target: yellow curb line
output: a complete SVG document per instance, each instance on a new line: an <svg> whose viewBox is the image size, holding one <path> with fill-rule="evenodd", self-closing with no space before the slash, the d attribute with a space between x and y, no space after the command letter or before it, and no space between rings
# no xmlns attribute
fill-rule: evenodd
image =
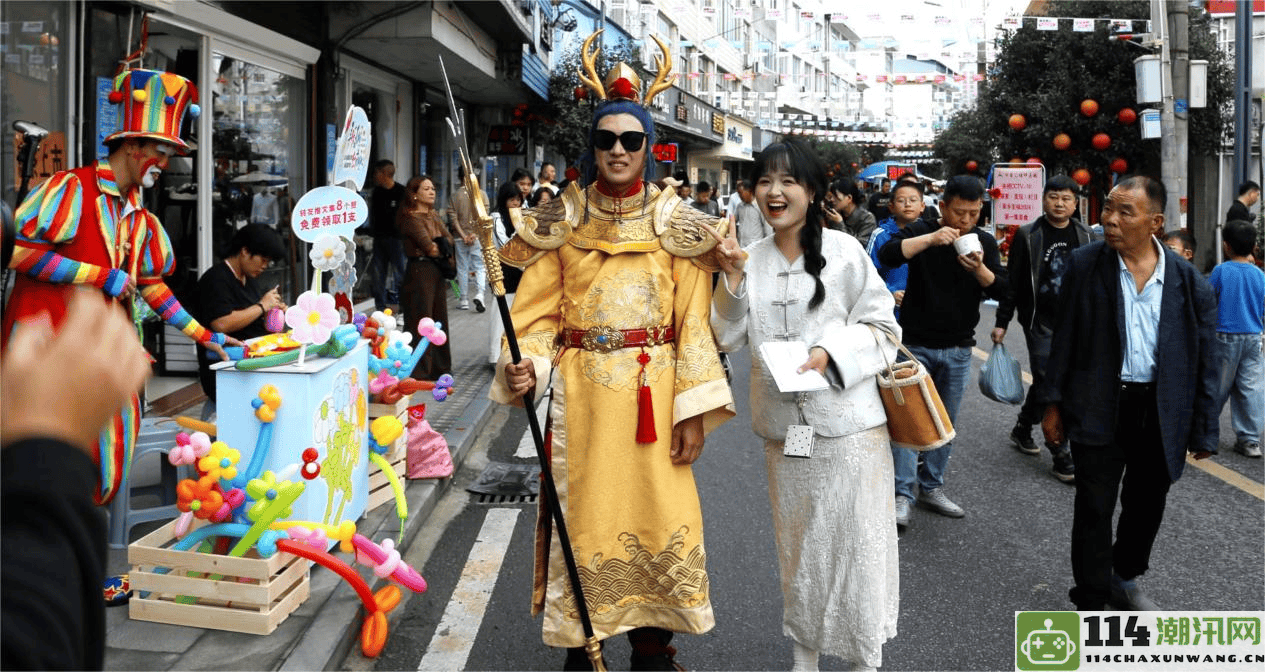
<svg viewBox="0 0 1265 672"><path fill-rule="evenodd" d="M1261 500L1265 500L1265 484L1259 483L1235 471L1208 459L1196 460L1189 454L1186 458L1186 463L1208 474ZM988 353L975 346L973 350L973 356L982 361L987 361ZM1032 377L1028 371L1020 371L1025 383L1032 385Z"/></svg>

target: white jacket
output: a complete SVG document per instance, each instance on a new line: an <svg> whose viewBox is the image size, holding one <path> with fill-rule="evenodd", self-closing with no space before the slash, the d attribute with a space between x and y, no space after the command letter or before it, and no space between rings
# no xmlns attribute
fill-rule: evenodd
<svg viewBox="0 0 1265 672"><path fill-rule="evenodd" d="M829 229L823 231L822 253L827 262L820 275L825 288L825 299L814 311L807 308L815 287L812 276L804 270L804 256L789 264L770 236L747 247L746 275L735 297L722 279L714 294L711 322L721 351L734 351L748 343L752 346L750 394L753 432L764 439L783 440L789 424L802 424L795 393L781 393L759 357L759 345L768 340L801 340L811 348L819 345L829 353L831 362L826 371L831 388L809 393L802 413L819 436L840 437L887 423L875 375L885 368L883 352L894 363L897 349L885 337L880 347L868 324L900 337L901 330L894 318L894 299L861 246L851 235Z"/></svg>

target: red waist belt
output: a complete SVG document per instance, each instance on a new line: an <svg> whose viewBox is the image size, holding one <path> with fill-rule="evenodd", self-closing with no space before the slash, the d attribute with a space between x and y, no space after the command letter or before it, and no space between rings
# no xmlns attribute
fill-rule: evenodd
<svg viewBox="0 0 1265 672"><path fill-rule="evenodd" d="M608 327L594 327L586 330L564 329L562 333L563 346L598 352L609 352L624 348L654 346L674 341L674 328L670 325L640 329L621 330Z"/></svg>

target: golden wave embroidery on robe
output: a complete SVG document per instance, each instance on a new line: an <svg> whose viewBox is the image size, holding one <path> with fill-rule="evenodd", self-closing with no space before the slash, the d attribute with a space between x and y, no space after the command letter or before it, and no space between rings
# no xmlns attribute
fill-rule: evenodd
<svg viewBox="0 0 1265 672"><path fill-rule="evenodd" d="M678 393L713 380L723 380L724 374L712 337L710 326L697 314L691 313L684 316L682 332L684 338L678 337L677 347L678 351L676 380Z"/></svg>
<svg viewBox="0 0 1265 672"><path fill-rule="evenodd" d="M629 558L603 558L601 554L595 554L587 565L581 565L578 569L590 611L600 615L628 606L660 606L670 608L693 608L708 603L709 584L705 564L705 553L701 544L697 544L686 553L684 548L688 527L683 526L669 538L667 547L656 554L645 548L637 536L627 532L620 534L618 538ZM563 602L570 618L579 619L576 603L570 584L564 584Z"/></svg>

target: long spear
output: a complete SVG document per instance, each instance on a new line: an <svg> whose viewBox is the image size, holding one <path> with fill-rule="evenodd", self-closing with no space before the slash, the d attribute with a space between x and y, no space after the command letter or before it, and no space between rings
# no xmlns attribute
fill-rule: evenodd
<svg viewBox="0 0 1265 672"><path fill-rule="evenodd" d="M494 242L493 221L489 213L486 199L480 188L467 151L464 119L456 105L442 57L439 60L444 80L449 108L448 124L456 145L464 171L464 181L478 225L478 232L488 283L496 297L498 309L513 364L518 364L522 359L514 327L505 296L502 267ZM593 670L605 672L600 642L595 636L577 567L553 477L550 462L545 450L543 437L535 411L534 392L529 389L523 396L524 406L542 474L546 502L555 526L586 641L585 649Z"/></svg>

